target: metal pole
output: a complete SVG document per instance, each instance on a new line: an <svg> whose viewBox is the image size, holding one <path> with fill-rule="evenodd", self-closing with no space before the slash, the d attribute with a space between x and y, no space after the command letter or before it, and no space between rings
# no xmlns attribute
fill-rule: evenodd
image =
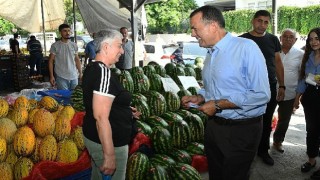
<svg viewBox="0 0 320 180"><path fill-rule="evenodd" d="M135 52L136 47L135 46L135 23L134 14L135 10L134 12L134 7L135 3L133 2L136 0L131 0L131 11L130 9L131 13L131 32L132 40L134 45L133 50L134 54L133 55L133 63L132 61L133 67L136 65Z"/></svg>
<svg viewBox="0 0 320 180"><path fill-rule="evenodd" d="M41 0L41 6L42 20L42 24L43 30L42 28L43 33L44 51L45 52L44 55L45 57L47 55L46 40L45 28L44 15L43 0Z"/></svg>
<svg viewBox="0 0 320 180"><path fill-rule="evenodd" d="M74 26L74 42L77 43L77 37L76 39L77 34L76 31L76 23L75 10L75 0L73 0L73 12Z"/></svg>
<svg viewBox="0 0 320 180"><path fill-rule="evenodd" d="M272 12L273 18L272 16L273 21L272 32L275 36L277 33L277 24L278 26L277 19L277 7L276 0L272 0Z"/></svg>

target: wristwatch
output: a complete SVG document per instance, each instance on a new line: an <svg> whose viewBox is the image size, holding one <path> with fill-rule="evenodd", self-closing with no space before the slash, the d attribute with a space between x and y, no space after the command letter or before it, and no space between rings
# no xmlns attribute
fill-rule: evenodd
<svg viewBox="0 0 320 180"><path fill-rule="evenodd" d="M214 106L215 104L216 113L221 113L222 111L221 107L219 106L217 101L215 101L215 102Z"/></svg>
<svg viewBox="0 0 320 180"><path fill-rule="evenodd" d="M286 90L286 86L280 86L277 88L284 88L282 89Z"/></svg>

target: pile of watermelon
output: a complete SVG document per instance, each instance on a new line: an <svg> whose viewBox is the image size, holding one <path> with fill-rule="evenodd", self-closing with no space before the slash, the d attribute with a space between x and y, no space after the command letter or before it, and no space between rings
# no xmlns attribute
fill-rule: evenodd
<svg viewBox="0 0 320 180"><path fill-rule="evenodd" d="M142 67L134 67L129 71L112 68L112 71L118 75L120 81L127 90L133 94L132 106L137 108L142 114L137 122L139 138L141 139L141 133L149 140L144 140L144 144L139 144L139 147L135 146L142 140L135 138L130 146L130 150L127 168L126 179L130 180L161 179L190 179L194 180L201 179L200 171L206 171L207 164L203 146L204 130L205 123L208 118L204 113L196 109L190 109L186 110L181 107L180 100L182 96L196 94L197 90L194 86L185 90L179 81L178 76L194 76L196 80L201 81L201 69L192 65L186 65L169 63L164 67L157 65L150 65ZM177 83L181 90L177 93L169 92L165 92L162 84L161 77L170 77ZM71 101L77 103L73 105L80 108L84 105L78 101L80 94L78 89L72 97ZM199 157L202 164L195 162L195 159L199 160Z"/></svg>

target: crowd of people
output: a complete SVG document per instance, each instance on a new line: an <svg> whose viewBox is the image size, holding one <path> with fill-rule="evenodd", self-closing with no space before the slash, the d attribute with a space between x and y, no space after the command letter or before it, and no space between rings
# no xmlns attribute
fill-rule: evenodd
<svg viewBox="0 0 320 180"><path fill-rule="evenodd" d="M319 154L320 132L320 112L317 107L320 102L320 80L311 78L320 73L320 27L315 28L310 31L307 37L304 50L295 47L298 36L296 31L288 28L282 31L280 38L267 32L271 19L270 13L265 10L258 10L251 19L252 30L237 37L226 30L224 17L220 10L213 6L206 5L194 10L190 15L191 36L197 39L200 46L208 49L202 73L204 88L195 95L182 97L181 102L185 108L189 108L190 102L199 105L198 109L208 115L209 119L205 127L204 143L208 164L209 180L249 180L251 165L256 155L262 159L265 164L272 166L275 162L269 153L270 146L271 124L276 108L278 112L278 124L273 135L273 141L272 146L281 153L285 151L283 144L293 110L298 108L301 102L305 115L307 137L306 142L308 160L301 166L301 172L308 172L316 166L316 158ZM132 68L134 51L134 43L128 39L128 28L123 27L118 30L103 29L93 34L94 40L88 44L85 51L88 62L83 73L78 54L78 46L70 40L71 30L69 25L62 23L59 27L61 39L51 45L48 66L51 85L61 90L73 90L81 80L86 113L83 124L83 131L85 143L91 157L92 169L91 179L101 179L103 175L109 175L116 180L124 180L128 155L128 145L132 137L134 119L138 119L141 114L135 107L131 107L131 93L126 91L119 81L116 74L111 71L111 67L116 67L122 70L128 70ZM42 50L41 43L32 35L27 47L30 53L30 75L41 74ZM15 34L12 44L12 52L18 54L20 49ZM320 179L320 167L311 175L311 179ZM37 72L33 71L36 65Z"/></svg>

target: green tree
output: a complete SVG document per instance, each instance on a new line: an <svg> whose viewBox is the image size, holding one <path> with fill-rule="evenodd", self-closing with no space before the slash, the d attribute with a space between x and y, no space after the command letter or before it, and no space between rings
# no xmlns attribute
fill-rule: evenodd
<svg viewBox="0 0 320 180"><path fill-rule="evenodd" d="M155 34L170 33L184 33L188 32L189 28L189 16L192 10L196 9L198 7L194 0L168 0L164 2L162 2L149 4L145 5L147 15L148 27L147 33Z"/></svg>
<svg viewBox="0 0 320 180"><path fill-rule="evenodd" d="M28 34L28 32L27 31L22 29L18 27L14 24L7 20L2 18L0 18L0 36L8 35L13 34L12 29L17 29L17 33L21 35L22 37L26 37Z"/></svg>
<svg viewBox="0 0 320 180"><path fill-rule="evenodd" d="M73 3L73 0L64 0L64 8L66 16L65 23L70 24L68 25L72 26L74 22ZM75 18L77 22L83 22L82 15L81 17L80 11L77 5L75 5ZM83 32L78 32L81 33Z"/></svg>

